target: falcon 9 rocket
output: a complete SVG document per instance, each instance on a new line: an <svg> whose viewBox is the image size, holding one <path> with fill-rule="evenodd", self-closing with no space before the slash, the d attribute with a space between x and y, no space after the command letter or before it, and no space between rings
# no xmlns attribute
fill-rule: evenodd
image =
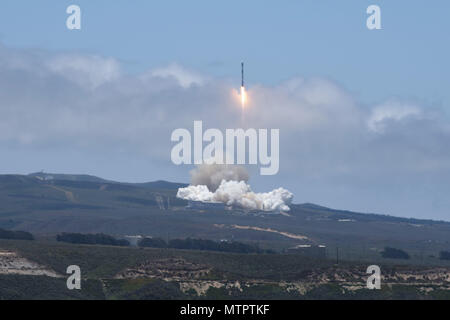
<svg viewBox="0 0 450 320"><path fill-rule="evenodd" d="M241 95L241 99L242 109L244 109L246 101L246 94L244 82L244 62L241 62Z"/></svg>

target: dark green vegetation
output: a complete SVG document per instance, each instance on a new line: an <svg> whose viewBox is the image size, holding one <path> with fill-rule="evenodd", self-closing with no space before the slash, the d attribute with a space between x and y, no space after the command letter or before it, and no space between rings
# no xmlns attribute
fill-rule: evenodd
<svg viewBox="0 0 450 320"><path fill-rule="evenodd" d="M244 253L276 253L272 250L261 250L258 246L245 244L240 242L232 241L221 241L219 242L210 240L198 239L193 239L189 238L185 239L173 239L169 241L169 244L160 238L143 238L139 243L139 247L167 248L179 249L192 250L203 250L223 252Z"/></svg>
<svg viewBox="0 0 450 320"><path fill-rule="evenodd" d="M20 231L15 231L0 229L0 239L7 239L26 240L34 240L34 238L32 234L28 232Z"/></svg>
<svg viewBox="0 0 450 320"><path fill-rule="evenodd" d="M79 266L83 272L83 276L89 279L96 278L110 278L127 267L137 265L148 260L176 258L182 258L197 264L207 265L215 269L216 277L220 278L225 277L232 280L260 277L264 279L285 280L294 279L308 270L333 266L333 261L309 258L305 259L299 255L283 255L222 253L218 252L190 250L124 247L72 244L53 241L29 241L0 240L0 249L9 250L17 252L23 257L49 267L58 273L65 274L67 266L74 264Z"/></svg>
<svg viewBox="0 0 450 320"><path fill-rule="evenodd" d="M117 239L109 235L101 234L89 234L69 233L57 234L56 240L62 242L66 242L76 244L98 244L116 246L128 246L129 242L124 239Z"/></svg>
<svg viewBox="0 0 450 320"><path fill-rule="evenodd" d="M92 300L104 299L104 295L102 291L101 282L94 280L82 280L81 285L83 289L82 291L72 290L67 290L66 283L66 279L62 278L52 278L44 276L16 275L0 275L0 300L18 300L22 299L31 300L54 300L56 299L77 300L81 299Z"/></svg>
<svg viewBox="0 0 450 320"><path fill-rule="evenodd" d="M450 252L448 251L441 251L439 257L440 255L440 259L443 260L450 260Z"/></svg>
<svg viewBox="0 0 450 320"><path fill-rule="evenodd" d="M410 258L409 254L404 251L403 250L389 247L385 247L381 254L383 258L400 259L410 259Z"/></svg>
<svg viewBox="0 0 450 320"><path fill-rule="evenodd" d="M142 247L157 248L167 248L167 244L166 241L160 238L152 238L146 237L139 241L138 246Z"/></svg>
<svg viewBox="0 0 450 320"><path fill-rule="evenodd" d="M241 254L171 249L161 249L71 244L52 241L40 241L0 240L0 250L16 251L21 256L53 270L60 274L62 278L53 278L44 276L0 275L0 299L234 299L450 299L450 289L439 285L427 286L433 290L426 292L420 289L426 284L408 285L408 282L390 285L382 284L382 290L369 290L364 288L365 280L349 276L359 288L352 290L344 286L332 275L350 272L364 275L368 264L342 261L338 267L332 261L288 254L269 255L265 254ZM136 267L146 262L155 263L159 261L165 262L164 268L168 269L169 274L164 275L165 281L161 277L115 278L117 274L129 268ZM174 261L185 261L209 270L209 273L196 277L175 276L170 274ZM65 272L68 265L80 265L82 273L81 291L67 289ZM230 284L237 282L252 284L240 287L210 286L201 296L193 289L182 290L181 284L209 283L208 281L224 281ZM389 275L398 272L419 272L425 267L416 267L381 264L382 274ZM312 279L315 285L302 294L296 290L286 290L282 283L309 281ZM321 284L321 274L330 280ZM182 272L184 268L173 268L171 272Z"/></svg>

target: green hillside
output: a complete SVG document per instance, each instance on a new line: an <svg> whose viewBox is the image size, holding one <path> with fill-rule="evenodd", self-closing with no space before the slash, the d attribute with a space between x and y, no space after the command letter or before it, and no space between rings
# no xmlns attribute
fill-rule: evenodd
<svg viewBox="0 0 450 320"><path fill-rule="evenodd" d="M337 250L342 258L353 260L380 260L380 253L386 246L406 250L411 256L409 263L420 264L444 264L448 262L439 259L439 251L450 250L450 222L400 218L383 215L358 213L331 209L312 204L293 204L288 215L248 213L237 210L189 210L185 208L186 202L176 198L176 191L182 184L159 181L152 183L133 184L113 182L90 176L64 175L53 175L53 180L34 175L0 175L0 228L28 231L39 237L53 237L60 232L103 233L117 236L138 235L167 239L192 237L200 239L223 240L233 240L257 244L264 249L272 249L280 252L299 245L324 246L328 257L335 258Z"/></svg>

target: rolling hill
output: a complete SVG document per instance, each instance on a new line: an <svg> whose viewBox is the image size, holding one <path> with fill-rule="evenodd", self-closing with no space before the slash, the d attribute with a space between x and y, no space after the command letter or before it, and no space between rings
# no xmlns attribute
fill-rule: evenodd
<svg viewBox="0 0 450 320"><path fill-rule="evenodd" d="M401 218L383 215L359 213L332 209L313 204L292 204L289 215L250 213L234 210L209 209L205 210L191 210L186 208L186 202L176 198L176 190L184 184L161 181L134 184L110 181L93 176L34 173L30 175L0 175L0 228L27 231L42 237L53 236L59 232L104 233L118 236L129 235L140 235L167 238L184 238L188 237L221 240L225 239L257 243L262 247L278 250L284 250L297 246L326 246L328 256L333 257L337 248L344 259L379 259L379 252L386 246L402 248L410 252L414 263L446 263L437 259L439 250L450 250L450 222Z"/></svg>

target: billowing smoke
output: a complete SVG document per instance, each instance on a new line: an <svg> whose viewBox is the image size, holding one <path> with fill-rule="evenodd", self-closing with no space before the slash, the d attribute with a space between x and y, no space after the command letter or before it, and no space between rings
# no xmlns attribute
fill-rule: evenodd
<svg viewBox="0 0 450 320"><path fill-rule="evenodd" d="M243 181L247 182L249 179L249 175L246 169L242 166L230 165L208 164L203 164L198 166L190 172L191 174L191 185L196 186L203 185L207 186L208 190L214 192L216 191L223 180L228 181Z"/></svg>
<svg viewBox="0 0 450 320"><path fill-rule="evenodd" d="M191 172L192 178L192 182L190 186L178 189L177 197L186 200L216 203L223 203L231 207L240 208L248 210L275 211L290 211L289 204L292 202L293 194L284 188L280 188L264 193L256 193L252 191L250 185L247 183L249 176L245 168L237 166L223 165L214 165L201 165Z"/></svg>

